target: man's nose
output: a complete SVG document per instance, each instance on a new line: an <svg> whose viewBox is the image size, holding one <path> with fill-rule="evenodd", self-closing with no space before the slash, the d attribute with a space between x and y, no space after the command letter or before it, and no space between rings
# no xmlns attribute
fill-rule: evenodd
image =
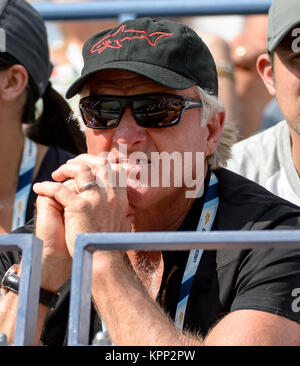
<svg viewBox="0 0 300 366"><path fill-rule="evenodd" d="M138 126L134 118L132 113L131 108L127 107L125 110L120 122L119 126L117 127L113 137L113 141L119 144L135 145L142 142L146 141L147 136L145 127Z"/></svg>

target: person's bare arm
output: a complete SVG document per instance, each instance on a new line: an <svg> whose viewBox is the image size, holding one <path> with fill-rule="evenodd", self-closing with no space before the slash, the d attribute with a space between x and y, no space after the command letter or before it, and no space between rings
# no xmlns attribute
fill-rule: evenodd
<svg viewBox="0 0 300 366"><path fill-rule="evenodd" d="M8 291L7 293L2 295L0 301L0 330L5 334L7 338L8 344L14 344L15 332L16 321L18 306L18 295L12 291ZM38 308L37 320L35 341L35 345L40 345L40 336L42 331L45 318L48 312L49 308L45 306L40 304ZM16 274L20 275L20 271Z"/></svg>
<svg viewBox="0 0 300 366"><path fill-rule="evenodd" d="M160 306L152 299L128 263L128 259L121 252L104 252L96 251L93 256L92 289L93 302L104 321L113 344L118 346L131 345L143 346L191 345L202 345L202 340L194 336L186 336L176 329L173 323L167 316Z"/></svg>
<svg viewBox="0 0 300 366"><path fill-rule="evenodd" d="M42 268L41 271L41 287L46 290L51 292L56 293L69 277L71 273L71 258L66 246L64 226L62 216L62 208L56 201L48 197L38 197L37 202L36 229L35 235L43 240ZM0 331L6 334L9 344L13 343L15 335L15 328L18 303L18 295L10 291L1 299L0 308ZM39 303L37 318L37 323L35 341L35 345L40 345L40 338L46 316L49 310L49 308ZM21 272L21 267L16 274L20 276Z"/></svg>
<svg viewBox="0 0 300 366"><path fill-rule="evenodd" d="M152 300L141 284L132 270L126 263L126 259L119 253L114 253L109 258L107 252L104 257L102 252L95 254L93 269L93 285L92 290L94 302L106 325L112 341L114 345L175 346L205 346L218 345L245 346L300 345L300 325L286 318L266 312L254 310L239 310L231 313L226 316L212 328L207 337L203 339L195 334L181 333L158 305Z"/></svg>
<svg viewBox="0 0 300 366"><path fill-rule="evenodd" d="M204 341L206 345L222 345L227 346L231 345L238 346L300 346L300 324L278 315L256 310L238 310L229 314L213 328Z"/></svg>

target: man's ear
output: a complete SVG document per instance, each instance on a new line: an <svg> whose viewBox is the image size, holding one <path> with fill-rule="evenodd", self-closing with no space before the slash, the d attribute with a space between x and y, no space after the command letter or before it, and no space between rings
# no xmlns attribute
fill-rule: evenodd
<svg viewBox="0 0 300 366"><path fill-rule="evenodd" d="M206 156L208 156L212 155L215 151L219 142L224 124L225 122L225 111L221 111L213 114L213 115L209 120L207 124L208 132L209 133L207 141L206 152Z"/></svg>
<svg viewBox="0 0 300 366"><path fill-rule="evenodd" d="M275 91L276 93L275 86L275 80L272 68L270 57L267 53L265 53L258 56L256 64L257 69L258 73L263 81L270 95L275 96Z"/></svg>
<svg viewBox="0 0 300 366"><path fill-rule="evenodd" d="M0 87L1 99L7 102L11 102L15 100L22 94L28 83L28 75L27 71L23 66L19 64L15 64L2 72Z"/></svg>

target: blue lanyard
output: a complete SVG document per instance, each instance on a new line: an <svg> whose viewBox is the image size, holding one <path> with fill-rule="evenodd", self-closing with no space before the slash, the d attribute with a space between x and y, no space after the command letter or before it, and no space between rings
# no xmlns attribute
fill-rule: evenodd
<svg viewBox="0 0 300 366"><path fill-rule="evenodd" d="M12 226L12 231L25 224L26 217L26 213L27 205L31 189L32 178L33 172L35 166L37 153L37 147L35 143L31 140L26 137L25 136L25 140L21 164L19 172L19 176L17 190L15 195L14 204Z"/></svg>
<svg viewBox="0 0 300 366"><path fill-rule="evenodd" d="M177 305L175 319L175 324L178 329L182 330L184 323L186 309L188 302L191 287L198 267L203 253L203 249L194 249L190 251L183 276L181 284L180 293ZM218 193L218 179L212 171L211 174L208 190L205 198L205 202L202 210L200 219L198 224L197 231L210 231L212 227L218 207L219 202Z"/></svg>

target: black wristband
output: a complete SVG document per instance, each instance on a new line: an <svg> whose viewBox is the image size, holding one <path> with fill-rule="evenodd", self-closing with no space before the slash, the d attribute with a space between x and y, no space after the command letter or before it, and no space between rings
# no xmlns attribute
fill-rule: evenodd
<svg viewBox="0 0 300 366"><path fill-rule="evenodd" d="M9 272L7 272L3 278L1 285L4 289L10 290L18 294L19 288L20 277L18 277L15 273ZM39 302L44 305L51 308L55 308L57 302L59 297L59 294L53 293L45 290L41 288L40 291Z"/></svg>

